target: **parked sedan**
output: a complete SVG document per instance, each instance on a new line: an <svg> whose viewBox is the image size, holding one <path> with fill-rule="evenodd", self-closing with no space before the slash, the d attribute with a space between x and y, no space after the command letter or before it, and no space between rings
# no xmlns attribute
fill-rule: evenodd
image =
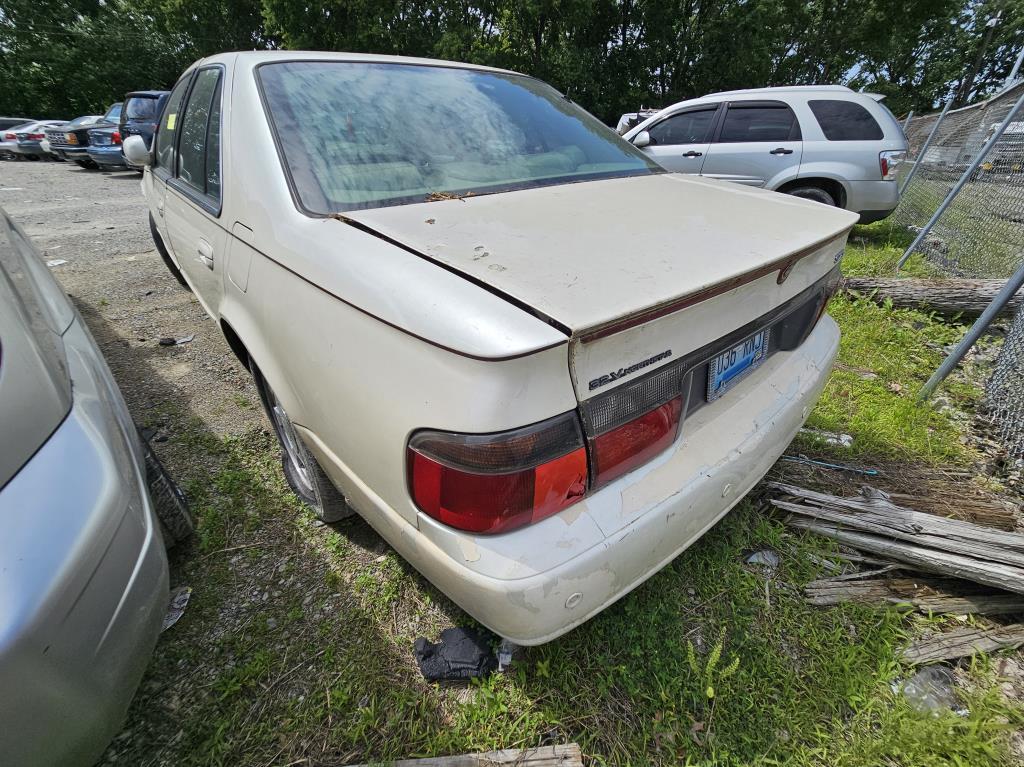
<svg viewBox="0 0 1024 767"><path fill-rule="evenodd" d="M16 151L17 143L17 132L25 130L36 124L36 121L29 121L9 128L0 133L0 158L7 159L18 159Z"/></svg>
<svg viewBox="0 0 1024 767"><path fill-rule="evenodd" d="M102 116L90 122L88 118L79 118L73 121L67 128L63 142L55 147L62 151L66 158L85 168L95 168L97 164L88 156L89 134L89 129L103 125L116 126L120 118L122 103L117 103L110 106L107 112ZM54 139L50 139L52 147Z"/></svg>
<svg viewBox="0 0 1024 767"><path fill-rule="evenodd" d="M0 513L4 529L0 541L0 675L0 751L4 764L32 767L44 765L84 766L93 764L118 729L154 647L167 606L168 574L164 546L147 490L144 451L120 393L88 329L25 235L0 209L0 421L3 425L3 445L0 449Z"/></svg>
<svg viewBox="0 0 1024 767"><path fill-rule="evenodd" d="M16 143L14 150L17 155L32 159L37 159L46 156L46 151L42 148L41 143L45 138L45 129L66 126L66 121L50 120L35 123L23 128L15 129Z"/></svg>
<svg viewBox="0 0 1024 767"><path fill-rule="evenodd" d="M122 169L128 167L122 149L122 138L118 128L114 126L104 126L88 130L89 141L86 150L88 157L99 169Z"/></svg>
<svg viewBox="0 0 1024 767"><path fill-rule="evenodd" d="M839 328L825 313L855 214L796 198L667 172L545 83L512 72L438 61L338 53L271 51L221 54L193 64L173 88L150 152L137 136L124 141L129 161L148 165L142 180L157 246L176 276L191 288L255 379L282 448L284 472L294 491L326 522L358 512L411 563L478 621L516 644L543 644L587 620L655 574L732 508L785 450L824 387L838 348Z"/></svg>

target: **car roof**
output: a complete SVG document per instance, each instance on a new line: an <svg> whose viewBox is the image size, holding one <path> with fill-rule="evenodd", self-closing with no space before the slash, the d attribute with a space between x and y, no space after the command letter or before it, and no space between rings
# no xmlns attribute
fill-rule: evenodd
<svg viewBox="0 0 1024 767"><path fill-rule="evenodd" d="M169 91L163 90L142 90L138 91L133 91L126 94L125 99L136 97L145 97L158 98L169 93Z"/></svg>
<svg viewBox="0 0 1024 767"><path fill-rule="evenodd" d="M309 51L270 50L266 51L242 51L217 54L194 62L186 71L198 66L214 63L240 65L253 67L266 63L293 61L331 61L356 63L401 64L463 69L508 74L522 74L510 70L445 60L387 55L326 51Z"/></svg>

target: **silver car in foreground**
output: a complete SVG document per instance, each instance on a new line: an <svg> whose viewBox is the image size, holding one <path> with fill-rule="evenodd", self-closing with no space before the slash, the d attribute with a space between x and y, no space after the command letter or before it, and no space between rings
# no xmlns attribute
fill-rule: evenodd
<svg viewBox="0 0 1024 767"><path fill-rule="evenodd" d="M167 605L168 573L164 544L148 493L144 450L120 393L103 358L80 316L22 231L0 210L0 489L0 731L0 763L28 767L39 765L92 765L119 728L157 640Z"/></svg>
<svg viewBox="0 0 1024 767"><path fill-rule="evenodd" d="M677 103L646 119L623 135L668 170L731 181L798 196L859 213L861 224L886 218L895 208L899 199L895 168L906 158L907 140L898 122L877 95L855 92L841 85L767 88L722 92Z"/></svg>

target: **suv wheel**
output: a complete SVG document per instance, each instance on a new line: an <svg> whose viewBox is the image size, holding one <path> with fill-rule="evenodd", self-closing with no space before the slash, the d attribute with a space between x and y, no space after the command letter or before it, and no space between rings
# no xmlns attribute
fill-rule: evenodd
<svg viewBox="0 0 1024 767"><path fill-rule="evenodd" d="M794 187L786 191L787 194L794 196L819 202L831 206L836 206L836 202L830 193L818 187L810 186Z"/></svg>
<svg viewBox="0 0 1024 767"><path fill-rule="evenodd" d="M267 415L272 424L282 448L282 463L285 476L294 493L325 523L337 522L355 513L302 441L290 418L256 366L250 362L253 376Z"/></svg>

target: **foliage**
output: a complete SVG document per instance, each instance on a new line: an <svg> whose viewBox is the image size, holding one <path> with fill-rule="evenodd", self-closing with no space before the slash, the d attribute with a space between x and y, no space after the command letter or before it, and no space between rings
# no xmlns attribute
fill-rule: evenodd
<svg viewBox="0 0 1024 767"><path fill-rule="evenodd" d="M1005 79L1021 41L1018 32L1024 19L1024 0L779 0L485 0L475 3L452 0L193 0L6 0L0 10L0 113L62 118L102 110L130 89L169 87L182 69L195 59L220 51L278 47L372 52L444 58L506 67L546 79L607 122L643 104L659 106L717 90L771 85L843 82L887 94L892 111L926 110L953 91L964 99L982 96Z"/></svg>

